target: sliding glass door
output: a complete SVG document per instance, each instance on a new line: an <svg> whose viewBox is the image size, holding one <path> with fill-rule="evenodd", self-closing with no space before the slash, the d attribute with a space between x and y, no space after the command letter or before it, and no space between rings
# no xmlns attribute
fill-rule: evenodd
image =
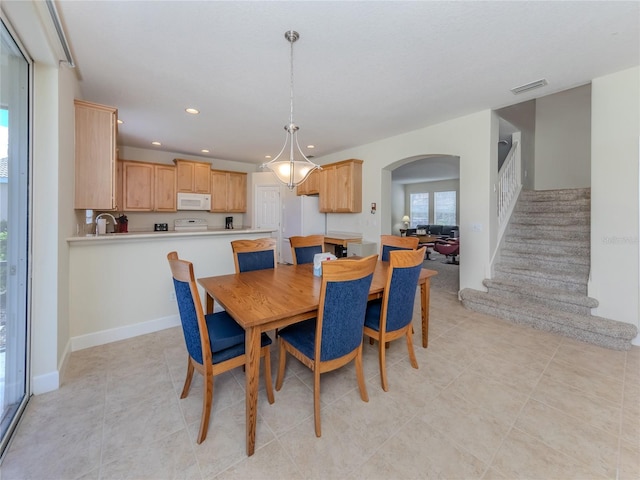
<svg viewBox="0 0 640 480"><path fill-rule="evenodd" d="M28 285L29 171L29 93L30 87L29 72L30 66L5 24L0 21L0 452L4 451L8 438L26 404L29 389L28 380Z"/></svg>

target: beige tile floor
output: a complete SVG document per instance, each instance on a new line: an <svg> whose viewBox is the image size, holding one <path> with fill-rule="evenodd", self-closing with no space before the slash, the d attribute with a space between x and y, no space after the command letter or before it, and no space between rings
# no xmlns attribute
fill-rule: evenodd
<svg viewBox="0 0 640 480"><path fill-rule="evenodd" d="M200 418L202 380L197 376L188 399L179 400L187 358L179 328L72 353L60 390L32 398L0 470L0 479L257 479L421 479L430 478L463 479L640 479L640 347L627 352L607 350L465 310L452 294L432 289L430 348L419 347L419 334L414 337L420 369L411 369L403 341L395 341L388 350L389 393L380 389L376 348L365 343L364 363L370 402L360 401L353 366L322 376L322 438L314 436L312 401L312 375L290 356L285 383L272 406L260 391L256 454L249 458L245 455L244 385L241 368L216 378L211 422L207 439L199 446L194 441Z"/></svg>

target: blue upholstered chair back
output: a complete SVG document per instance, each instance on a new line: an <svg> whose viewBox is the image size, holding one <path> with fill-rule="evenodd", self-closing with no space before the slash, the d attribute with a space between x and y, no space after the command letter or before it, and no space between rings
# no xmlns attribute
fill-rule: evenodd
<svg viewBox="0 0 640 480"><path fill-rule="evenodd" d="M389 254L391 251L398 250L413 250L410 248L406 248L397 246L389 245L383 245L382 250L382 261L389 261Z"/></svg>
<svg viewBox="0 0 640 480"><path fill-rule="evenodd" d="M179 312L185 341L189 355L197 362L203 364L201 341L197 315L195 306L191 292L189 283L180 281L173 278Z"/></svg>
<svg viewBox="0 0 640 480"><path fill-rule="evenodd" d="M322 246L318 245L314 246L296 247L295 249L296 260L297 264L304 264L313 263L315 254L322 253Z"/></svg>
<svg viewBox="0 0 640 480"><path fill-rule="evenodd" d="M396 267L393 269L388 298L386 331L395 331L407 325L412 321L414 304L416 289L422 265L421 264L413 267Z"/></svg>
<svg viewBox="0 0 640 480"><path fill-rule="evenodd" d="M356 280L336 282L327 282L323 310L320 361L326 361L341 357L357 348L362 341L364 320L367 303L368 295L373 275L369 275Z"/></svg>
<svg viewBox="0 0 640 480"><path fill-rule="evenodd" d="M274 255L273 250L263 250L265 251L245 252L238 252L237 254L239 270L241 272L246 272L258 270L274 268Z"/></svg>

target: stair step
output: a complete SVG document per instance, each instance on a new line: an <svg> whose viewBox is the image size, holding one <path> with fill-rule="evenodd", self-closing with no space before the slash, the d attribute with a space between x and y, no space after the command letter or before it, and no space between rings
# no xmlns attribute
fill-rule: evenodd
<svg viewBox="0 0 640 480"><path fill-rule="evenodd" d="M572 200L591 199L590 188L583 188L581 189L571 189L549 190L522 190L519 199L522 199L526 201L536 202L570 201Z"/></svg>
<svg viewBox="0 0 640 480"><path fill-rule="evenodd" d="M501 254L506 252L520 255L543 254L552 254L565 255L569 257L575 256L583 258L590 258L590 247L588 243L577 245L572 242L543 243L527 241L512 241L506 240L501 251Z"/></svg>
<svg viewBox="0 0 640 480"><path fill-rule="evenodd" d="M466 288L460 292L460 297L465 308L509 320L515 323L528 325L538 329L561 334L566 336L597 345L618 350L628 350L631 346L631 341L637 334L638 328L634 325L594 316L562 312L542 306L536 301L517 300L509 298L497 297L488 293Z"/></svg>
<svg viewBox="0 0 640 480"><path fill-rule="evenodd" d="M573 253L569 254L561 253L553 253L545 252L539 253L519 252L511 250L503 249L500 254L499 262L507 264L524 266L528 265L537 266L544 268L548 267L553 268L558 268L564 266L578 265L582 267L586 267L588 272L590 265L590 259L588 255L580 255Z"/></svg>
<svg viewBox="0 0 640 480"><path fill-rule="evenodd" d="M495 276L497 279L527 284L549 288L554 288L587 295L587 289L588 271L585 273L574 273L563 270L546 270L544 271L497 264L495 267Z"/></svg>
<svg viewBox="0 0 640 480"><path fill-rule="evenodd" d="M558 241L585 241L590 242L591 235L589 229L583 226L570 226L538 225L534 226L528 225L521 225L515 224L509 226L506 235L506 239L523 239L535 241L545 241L549 242Z"/></svg>
<svg viewBox="0 0 640 480"><path fill-rule="evenodd" d="M568 212L563 212L561 216L557 213L540 213L518 212L514 212L511 218L510 224L527 225L538 225L543 226L547 225L560 226L578 226L589 228L590 226L590 215L586 214L579 214Z"/></svg>
<svg viewBox="0 0 640 480"><path fill-rule="evenodd" d="M562 290L543 287L534 287L530 285L522 285L515 282L493 279L486 279L482 282L488 289L490 294L500 297L504 297L522 300L532 300L547 307L568 312L585 315L590 315L592 308L596 308L599 304L597 300L588 296Z"/></svg>
<svg viewBox="0 0 640 480"><path fill-rule="evenodd" d="M573 212L590 215L590 199L579 199L581 200L561 201L544 201L526 200L522 202L519 201L517 206L515 208L514 212L526 212L530 213L547 212L557 212L555 213Z"/></svg>

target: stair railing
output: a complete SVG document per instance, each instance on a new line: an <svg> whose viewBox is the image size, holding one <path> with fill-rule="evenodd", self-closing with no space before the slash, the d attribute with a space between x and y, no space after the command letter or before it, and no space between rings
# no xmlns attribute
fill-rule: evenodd
<svg viewBox="0 0 640 480"><path fill-rule="evenodd" d="M521 154L520 143L521 135L519 131L512 135L512 146L498 174L497 197L497 216L498 230L496 248L493 253L487 274L487 278L492 278L494 265L498 257L505 233L522 187L521 174Z"/></svg>
<svg viewBox="0 0 640 480"><path fill-rule="evenodd" d="M498 174L497 203L498 230L498 242L499 244L505 231L522 187L521 174L520 132L513 134L512 146Z"/></svg>

